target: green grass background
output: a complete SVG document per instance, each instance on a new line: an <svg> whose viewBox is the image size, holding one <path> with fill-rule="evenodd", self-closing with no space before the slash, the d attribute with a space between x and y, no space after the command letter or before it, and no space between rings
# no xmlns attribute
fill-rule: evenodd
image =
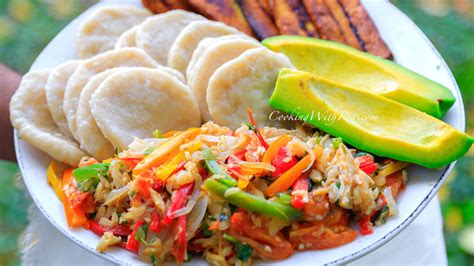
<svg viewBox="0 0 474 266"><path fill-rule="evenodd" d="M452 70L462 92L467 116L467 130L473 136L474 128L474 2L470 0L393 0L392 2L405 12L428 36L443 56ZM24 74L41 50L69 21L94 2L90 0L86 1L68 0L0 0L0 61ZM448 255L450 265L474 265L474 155L472 151L459 160L455 170L439 193L442 203L443 215L445 219L445 236ZM19 265L18 240L27 223L27 207L30 203L16 177L19 168L13 163L0 161L0 265Z"/></svg>

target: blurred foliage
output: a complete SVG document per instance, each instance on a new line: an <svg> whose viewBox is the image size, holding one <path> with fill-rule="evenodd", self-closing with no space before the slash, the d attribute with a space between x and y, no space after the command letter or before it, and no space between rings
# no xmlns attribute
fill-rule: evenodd
<svg viewBox="0 0 474 266"><path fill-rule="evenodd" d="M391 0L403 11L424 31L443 56L452 70L461 90L465 102L468 131L473 135L474 129L474 2L470 0ZM70 21L94 1L60 0L0 0L0 61L23 73L27 72L34 60L47 43ZM474 153L471 154L460 159L448 182L440 191L443 214L445 218L445 239L450 265L474 265ZM26 212L30 201L22 196L24 192L17 186L15 175L17 168L13 163L0 162L0 232L0 265L15 265L19 263L19 252L17 246L17 239L26 224Z"/></svg>
<svg viewBox="0 0 474 266"><path fill-rule="evenodd" d="M92 0L85 1L71 0L0 0L0 62L8 65L21 73L27 72L31 64L41 51L56 34L69 22L93 2Z"/></svg>
<svg viewBox="0 0 474 266"><path fill-rule="evenodd" d="M16 176L18 172L18 167L15 163L3 161L0 161L0 196L0 218L0 265L18 264L19 256L19 251L17 243L18 239L27 223L27 211L30 201L28 200L17 182L18 180Z"/></svg>
<svg viewBox="0 0 474 266"><path fill-rule="evenodd" d="M474 132L474 0L398 0L393 2L404 12L422 29L442 55L453 72L462 93L466 112L467 131L473 136ZM449 265L474 265L474 154L472 148L469 154L458 160L457 164L447 183L442 188L439 194L441 200L444 219L446 249L448 254Z"/></svg>

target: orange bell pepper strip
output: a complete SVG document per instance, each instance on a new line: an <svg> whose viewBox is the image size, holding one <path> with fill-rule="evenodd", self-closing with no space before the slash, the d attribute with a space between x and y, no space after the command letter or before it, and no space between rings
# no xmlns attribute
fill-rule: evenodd
<svg viewBox="0 0 474 266"><path fill-rule="evenodd" d="M174 136L162 144L158 147L135 167L133 171L133 177L135 178L142 173L153 168L161 165L172 158L177 155L180 151L179 147L183 144L195 138L201 131L199 128L191 128Z"/></svg>
<svg viewBox="0 0 474 266"><path fill-rule="evenodd" d="M295 165L277 179L264 191L267 196L273 196L280 192L288 190L292 185L309 165L312 163L310 155L307 155L302 159Z"/></svg>
<svg viewBox="0 0 474 266"><path fill-rule="evenodd" d="M77 227L81 226L88 227L88 221L85 213L81 206L73 207L72 198L77 190L75 186L75 182L74 177L72 173L72 168L65 170L63 175L62 184L62 189L64 197L63 206L64 204L64 209L67 221L70 227Z"/></svg>
<svg viewBox="0 0 474 266"><path fill-rule="evenodd" d="M166 133L164 133L162 137L165 138L169 138L173 136L178 133L180 132L178 131L170 131Z"/></svg>
<svg viewBox="0 0 474 266"><path fill-rule="evenodd" d="M47 179L53 190L62 203L63 201L64 203L64 194L62 190L62 180L58 177L57 172L57 163L53 162L48 166L47 173Z"/></svg>
<svg viewBox="0 0 474 266"><path fill-rule="evenodd" d="M285 146L291 139L288 135L284 134L279 137L272 143L271 143L266 151L263 156L262 161L262 162L271 164L272 161L281 147Z"/></svg>

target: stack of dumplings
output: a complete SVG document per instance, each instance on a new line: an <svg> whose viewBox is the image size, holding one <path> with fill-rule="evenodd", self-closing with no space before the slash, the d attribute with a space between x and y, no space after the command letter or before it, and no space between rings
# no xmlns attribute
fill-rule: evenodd
<svg viewBox="0 0 474 266"><path fill-rule="evenodd" d="M102 160L113 157L115 150L125 150L134 138L148 138L155 129L163 132L198 127L204 122L211 121L235 129L247 120L245 109L249 107L253 109L256 122L263 126L284 126L268 118L272 110L267 101L272 93L280 68L293 68L289 59L262 46L258 41L234 28L223 23L209 20L197 14L182 10L175 10L156 15L143 8L127 5L106 5L97 9L79 25L77 36L77 57L49 70L33 70L25 75L10 104L11 121L21 138L61 162L74 166L78 165L82 157L87 156Z"/></svg>

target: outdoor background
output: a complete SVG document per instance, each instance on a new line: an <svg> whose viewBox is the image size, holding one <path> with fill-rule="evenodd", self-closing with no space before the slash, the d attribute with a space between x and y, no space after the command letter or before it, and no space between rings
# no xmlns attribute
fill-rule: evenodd
<svg viewBox="0 0 474 266"><path fill-rule="evenodd" d="M393 0L392 2L412 18L431 40L445 59L453 72L461 90L466 108L467 130L474 137L474 0ZM44 46L72 19L95 1L61 0L0 0L0 61L21 73L25 73ZM450 265L474 265L474 153L472 148L470 153L458 161L456 169L450 177L448 182L439 193L442 203L442 208L445 221L445 237ZM19 251L16 243L27 223L27 208L30 202L16 177L18 171L16 164L0 161L0 265L19 265Z"/></svg>

